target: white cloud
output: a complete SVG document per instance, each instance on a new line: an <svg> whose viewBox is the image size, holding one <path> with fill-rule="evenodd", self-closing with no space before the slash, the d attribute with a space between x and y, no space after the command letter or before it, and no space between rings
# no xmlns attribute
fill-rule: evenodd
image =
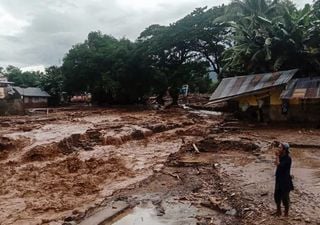
<svg viewBox="0 0 320 225"><path fill-rule="evenodd" d="M2 34L11 35L15 35L23 31L24 28L30 24L26 21L15 17L9 13L4 10L4 9L0 7L0 22L1 20L0 27L0 33Z"/></svg>
<svg viewBox="0 0 320 225"><path fill-rule="evenodd" d="M152 24L169 24L189 13L196 7L218 5L229 2L231 0L27 0L1 0L0 5L0 66L5 66L11 64L22 67L37 65L43 65L48 66L54 64L60 64L65 53L70 49L72 45L83 41L89 32L99 30L106 34L110 34L116 37L126 37L134 40L146 27ZM300 6L313 0L295 0Z"/></svg>
<svg viewBox="0 0 320 225"><path fill-rule="evenodd" d="M42 65L34 65L36 66L22 67L21 70L22 72L29 71L36 71L34 72L38 71L41 72L45 72L45 67Z"/></svg>

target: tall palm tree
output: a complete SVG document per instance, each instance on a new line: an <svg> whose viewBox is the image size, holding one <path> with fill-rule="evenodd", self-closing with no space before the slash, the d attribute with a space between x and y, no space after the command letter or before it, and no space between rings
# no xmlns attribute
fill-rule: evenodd
<svg viewBox="0 0 320 225"><path fill-rule="evenodd" d="M277 71L283 69L292 69L298 66L304 71L313 70L317 67L319 61L315 54L318 53L319 40L317 20L314 18L312 8L308 4L302 11L295 8L290 1L273 2L264 0L237 0L232 3L234 9L238 9L238 21L231 23L233 35L234 46L224 53L224 63L225 61L224 71L233 76L235 72L241 73Z"/></svg>

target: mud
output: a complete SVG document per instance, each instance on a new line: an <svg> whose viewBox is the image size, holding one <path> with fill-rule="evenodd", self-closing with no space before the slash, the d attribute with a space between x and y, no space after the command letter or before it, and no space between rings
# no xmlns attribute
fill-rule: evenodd
<svg viewBox="0 0 320 225"><path fill-rule="evenodd" d="M163 167L168 155L178 151L183 141L177 133L178 128L182 131L190 129L212 126L216 124L217 120L209 121L204 125L196 125L190 118L189 114L179 109L168 110L168 112L160 112L147 110L117 109L104 110L98 109L90 111L58 111L47 116L5 117L0 119L2 128L0 134L0 171L1 175L0 194L0 224L61 224L71 215L79 218L98 206L116 192L147 179ZM200 119L194 118L195 122Z"/></svg>
<svg viewBox="0 0 320 225"><path fill-rule="evenodd" d="M315 138L320 134L318 130L307 131L313 135L304 137L305 133L296 128L280 128L242 124L238 122L228 123L221 123L213 127L207 127L204 132L189 132L177 130L176 134L193 136L193 138L185 140L179 151L169 155L165 164L161 169L155 170L152 176L135 185L116 193L104 202L109 202L118 199L125 199L129 203L138 205L135 209L120 215L116 220L109 220L104 224L128 224L132 223L143 224L144 219L152 224L267 224L271 225L286 224L319 224L320 203L319 167L319 149L307 147L320 144ZM291 209L289 218L274 216L275 206L273 200L274 176L275 171L274 162L275 144L279 141L288 141L293 145L307 146L303 148L292 148L293 168L295 191L291 193ZM186 216L181 212L171 213L182 204L189 205L191 209ZM158 202L154 206L141 207L141 202ZM94 211L86 216L94 218ZM194 149L194 145L198 148L199 153ZM237 126L238 130L230 129ZM160 213L156 210L160 207ZM228 127L227 132L224 126Z"/></svg>
<svg viewBox="0 0 320 225"><path fill-rule="evenodd" d="M286 224L319 224L320 204L320 147L320 130L244 124L232 118L214 112L174 109L156 111L137 108L122 109L64 110L53 112L47 116L8 117L0 118L0 224L31 224L69 225L91 221L97 221L99 211L116 202L130 206L101 224L237 224L267 224L271 225ZM274 171L274 142L287 141L292 145L293 170L295 190L291 195L292 207L290 218L276 218L272 214L275 209L273 201Z"/></svg>

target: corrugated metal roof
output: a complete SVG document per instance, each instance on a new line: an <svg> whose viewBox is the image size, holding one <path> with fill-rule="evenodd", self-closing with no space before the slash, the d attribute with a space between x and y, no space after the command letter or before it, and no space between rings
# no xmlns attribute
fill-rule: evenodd
<svg viewBox="0 0 320 225"><path fill-rule="evenodd" d="M50 95L46 92L42 90L39 88L30 87L26 88L17 87L13 87L15 91L17 91L21 96L32 97L50 97Z"/></svg>
<svg viewBox="0 0 320 225"><path fill-rule="evenodd" d="M274 72L272 73L261 74L242 76L227 78L223 79L219 86L213 94L210 99L210 103L222 101L239 97L246 94L258 92L285 84L286 84L291 80L298 70L294 68L294 70Z"/></svg>
<svg viewBox="0 0 320 225"><path fill-rule="evenodd" d="M291 81L288 85L287 89L281 94L281 99L320 99L320 77L317 77L313 78L305 78L295 79Z"/></svg>

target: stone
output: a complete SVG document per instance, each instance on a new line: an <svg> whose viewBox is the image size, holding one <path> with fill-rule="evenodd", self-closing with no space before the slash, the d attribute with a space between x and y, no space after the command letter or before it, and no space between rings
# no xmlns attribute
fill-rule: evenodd
<svg viewBox="0 0 320 225"><path fill-rule="evenodd" d="M268 196L268 192L264 192L262 193L261 194L262 198L264 196Z"/></svg>
<svg viewBox="0 0 320 225"><path fill-rule="evenodd" d="M310 218L306 218L305 221L307 223L311 223L311 222Z"/></svg>
<svg viewBox="0 0 320 225"><path fill-rule="evenodd" d="M236 209L232 209L228 211L227 210L226 215L235 216L237 215L237 213Z"/></svg>

